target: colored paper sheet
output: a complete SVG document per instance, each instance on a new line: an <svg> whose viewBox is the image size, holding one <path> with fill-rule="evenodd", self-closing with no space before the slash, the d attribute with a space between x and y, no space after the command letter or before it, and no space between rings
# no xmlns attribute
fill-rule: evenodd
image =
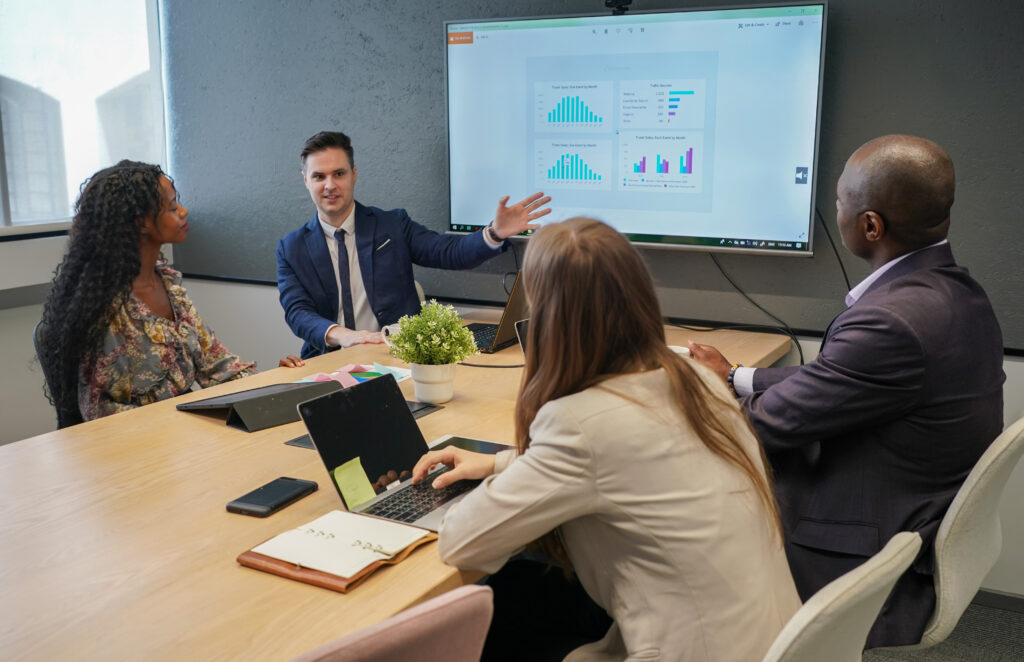
<svg viewBox="0 0 1024 662"><path fill-rule="evenodd" d="M357 457L333 469L333 476L337 486L343 497L348 508L353 508L375 497L376 494L361 464L361 458Z"/></svg>
<svg viewBox="0 0 1024 662"><path fill-rule="evenodd" d="M365 365L359 364L348 364L339 368L336 372L352 373L353 372L365 372L371 370L372 366Z"/></svg>
<svg viewBox="0 0 1024 662"><path fill-rule="evenodd" d="M392 374L398 382L411 378L411 370L404 368L383 365L379 363L375 362L372 367L373 371L385 374Z"/></svg>
<svg viewBox="0 0 1024 662"><path fill-rule="evenodd" d="M347 388L355 385L360 382L349 373L339 371L331 374L332 379L338 381L342 386Z"/></svg>
<svg viewBox="0 0 1024 662"><path fill-rule="evenodd" d="M327 373L321 372L300 379L297 383L301 383L324 382L329 381L333 379L331 375Z"/></svg>
<svg viewBox="0 0 1024 662"><path fill-rule="evenodd" d="M378 363L372 365L358 364L348 364L343 366L331 373L318 373L302 378L298 382L320 382L332 380L338 381L342 386L347 388L359 383L378 377L384 374L392 374L398 382L411 378L411 370L383 365Z"/></svg>
<svg viewBox="0 0 1024 662"><path fill-rule="evenodd" d="M347 388L356 384L360 381L353 377L347 372L339 372L327 373L319 372L296 381L297 383L324 382L333 380L339 382L342 386Z"/></svg>

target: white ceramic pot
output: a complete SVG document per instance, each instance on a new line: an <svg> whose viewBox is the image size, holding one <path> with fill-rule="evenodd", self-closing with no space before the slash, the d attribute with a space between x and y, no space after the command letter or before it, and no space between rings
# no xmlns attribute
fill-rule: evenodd
<svg viewBox="0 0 1024 662"><path fill-rule="evenodd" d="M414 389L417 400L424 403L437 404L446 402L452 399L454 392L455 364L429 365L411 363L411 375L414 382Z"/></svg>

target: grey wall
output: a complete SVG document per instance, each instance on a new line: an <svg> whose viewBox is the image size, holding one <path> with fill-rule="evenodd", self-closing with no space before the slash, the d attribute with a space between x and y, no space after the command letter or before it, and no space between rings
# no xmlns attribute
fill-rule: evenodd
<svg viewBox="0 0 1024 662"><path fill-rule="evenodd" d="M405 207L414 218L440 231L448 227L442 20L604 11L601 0L509 0L499 3L465 0L431 0L334 2L259 0L207 3L166 0L161 7L166 62L171 170L191 211L192 237L176 250L178 266L189 273L273 280L275 241L310 216L313 208L299 179L297 153L304 139L320 129L342 129L354 138L359 175L358 200L381 207ZM1024 106L1024 4L1013 0L831 0L827 42L817 207L834 224L834 184L849 153L869 138L899 131L931 137L947 148L957 165L959 185L950 238L959 261L969 267L989 292L1002 323L1007 347L1024 348L1024 276L1018 220L1024 201L1021 179L1024 145L1018 111ZM836 259L817 227L813 259L721 256L722 266L759 301L796 328L823 330L838 309L845 290ZM705 253L647 250L668 316L761 323L770 321L735 293ZM416 275L431 295L496 300L503 298L498 274L514 267L508 253L467 275L420 269ZM634 10L690 6L727 6L732 2L635 0ZM866 276L866 267L839 247L853 280Z"/></svg>

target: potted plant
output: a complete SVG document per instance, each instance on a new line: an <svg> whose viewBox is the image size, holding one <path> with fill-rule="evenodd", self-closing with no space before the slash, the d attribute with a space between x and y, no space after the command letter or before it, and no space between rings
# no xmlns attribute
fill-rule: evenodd
<svg viewBox="0 0 1024 662"><path fill-rule="evenodd" d="M411 373L414 383L416 399L428 403L443 403L453 398L454 388L455 364L478 352L472 333L463 326L461 318L452 306L440 304L435 300L423 303L419 314L412 316L403 316L385 335L392 356L411 364Z"/></svg>

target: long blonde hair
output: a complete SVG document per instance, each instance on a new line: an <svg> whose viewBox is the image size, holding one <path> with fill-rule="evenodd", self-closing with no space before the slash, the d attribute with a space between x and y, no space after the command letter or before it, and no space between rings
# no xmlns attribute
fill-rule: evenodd
<svg viewBox="0 0 1024 662"><path fill-rule="evenodd" d="M715 415L721 409L707 404L724 401L697 375L691 362L667 347L660 308L649 271L640 255L620 233L598 220L577 217L544 227L532 238L524 259L522 279L530 305L525 365L515 412L515 434L520 454L530 446L529 428L540 408L549 401L585 390L615 376L661 368L666 372L677 407L705 446L749 478L759 501L778 534L781 530L778 509L767 477L735 437L732 428ZM568 567L568 560L555 530L538 541L540 547L555 560ZM741 417L750 435L755 435L748 421ZM768 466L761 451L760 464L767 470Z"/></svg>

